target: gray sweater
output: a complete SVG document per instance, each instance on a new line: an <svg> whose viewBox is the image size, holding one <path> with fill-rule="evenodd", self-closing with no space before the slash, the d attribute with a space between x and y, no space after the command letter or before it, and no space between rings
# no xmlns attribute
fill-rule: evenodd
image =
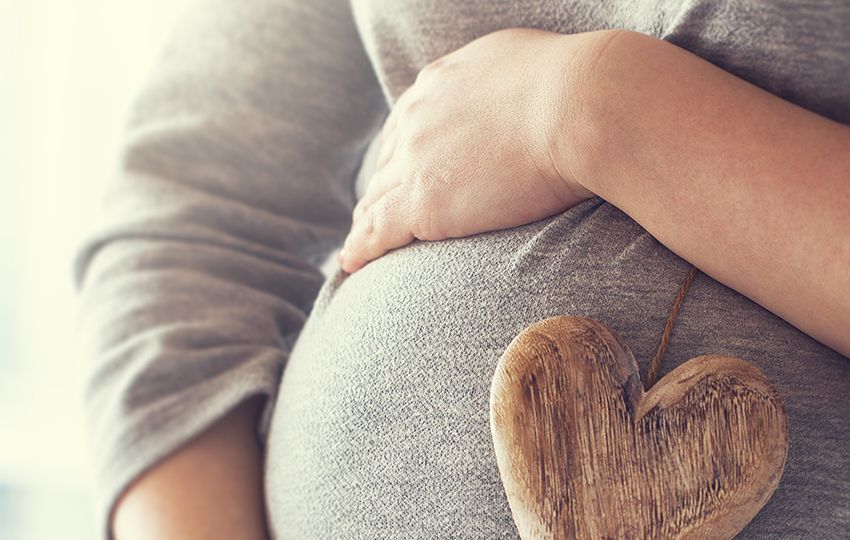
<svg viewBox="0 0 850 540"><path fill-rule="evenodd" d="M517 332L539 319L561 314L591 317L606 323L631 345L644 371L687 265L624 214L597 197L554 217L509 230L435 243L418 242L387 255L351 276L339 271L330 257L347 233L352 207L366 187L375 152L364 155L392 104L425 64L489 32L508 27L530 27L565 33L620 27L654 35L686 48L734 74L828 118L850 124L850 6L843 1L575 0L464 1L430 0L344 0L204 0L186 17L134 109L121 164L107 197L102 228L80 246L75 268L82 301L80 325L90 364L86 398L104 536L108 511L131 481L251 395L266 396L266 410L257 432L267 443L267 512L276 538L517 538L495 462L488 422L488 388L498 357ZM837 538L850 532L850 361L706 275L698 277L684 305L661 374L695 355L710 353L740 355L766 372L783 394L790 418L791 443L786 470L778 491L741 537Z"/></svg>

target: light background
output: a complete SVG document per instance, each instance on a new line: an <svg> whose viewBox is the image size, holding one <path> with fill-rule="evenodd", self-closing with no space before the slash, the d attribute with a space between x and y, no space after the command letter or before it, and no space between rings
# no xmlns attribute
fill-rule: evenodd
<svg viewBox="0 0 850 540"><path fill-rule="evenodd" d="M0 540L85 539L96 538L88 491L88 467L81 415L81 383L86 361L75 356L75 295L71 278L71 260L75 248L93 223L101 201L101 193L117 159L118 146L128 104L143 82L181 11L185 9L190 0L0 0L0 257Z"/></svg>

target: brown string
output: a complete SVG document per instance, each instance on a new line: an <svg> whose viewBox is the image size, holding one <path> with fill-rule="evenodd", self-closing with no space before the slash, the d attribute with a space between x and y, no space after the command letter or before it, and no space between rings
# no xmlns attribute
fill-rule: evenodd
<svg viewBox="0 0 850 540"><path fill-rule="evenodd" d="M656 353L649 363L645 383L645 389L647 390L655 384L657 375L659 370L667 347L669 342L673 326L679 312L684 299L691 285L699 271L697 268L692 266L689 272L682 283L676 296L663 331L660 344Z"/></svg>

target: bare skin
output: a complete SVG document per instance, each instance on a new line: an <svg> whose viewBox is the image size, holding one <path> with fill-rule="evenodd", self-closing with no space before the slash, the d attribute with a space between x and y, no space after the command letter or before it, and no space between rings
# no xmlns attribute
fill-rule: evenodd
<svg viewBox="0 0 850 540"><path fill-rule="evenodd" d="M387 121L383 155L365 196L355 209L353 224L340 260L344 270L352 273L386 252L417 240L439 240L521 225L562 211L595 194L623 210L667 247L719 281L735 289L839 353L850 355L850 128L793 105L667 42L633 32L604 31L566 36L532 30L514 29L487 35L450 54L431 67L402 96Z"/></svg>
<svg viewBox="0 0 850 540"><path fill-rule="evenodd" d="M242 405L147 473L131 486L118 503L113 518L113 533L117 540L263 540L269 538L266 526L262 482L262 453L255 434L260 402L253 400Z"/></svg>
<svg viewBox="0 0 850 540"><path fill-rule="evenodd" d="M558 213L595 194L618 206L674 252L842 354L850 356L850 198L850 129L779 99L668 43L629 32L604 31L568 36L518 28L488 35L430 65L397 103L386 124L378 169L357 209L341 262L349 273L391 250L419 240L439 240L521 225ZM170 538L193 539L266 539L260 452L254 436L257 404L242 407L144 475L124 494L113 517L117 540Z"/></svg>

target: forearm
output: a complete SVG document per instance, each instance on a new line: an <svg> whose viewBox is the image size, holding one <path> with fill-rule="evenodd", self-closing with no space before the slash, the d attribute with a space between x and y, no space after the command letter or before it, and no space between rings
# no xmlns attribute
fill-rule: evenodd
<svg viewBox="0 0 850 540"><path fill-rule="evenodd" d="M622 33L597 52L587 78L570 93L574 106L561 130L563 154L577 180L588 189L623 210L669 248L727 286L732 287L844 355L850 355L850 161L850 129L791 104L756 87L671 44L638 34Z"/></svg>
<svg viewBox="0 0 850 540"><path fill-rule="evenodd" d="M261 452L255 433L259 403L255 400L244 404L140 478L125 494L117 505L113 522L113 529L116 540L198 539L211 540L259 540L267 538L262 487L262 463Z"/></svg>

